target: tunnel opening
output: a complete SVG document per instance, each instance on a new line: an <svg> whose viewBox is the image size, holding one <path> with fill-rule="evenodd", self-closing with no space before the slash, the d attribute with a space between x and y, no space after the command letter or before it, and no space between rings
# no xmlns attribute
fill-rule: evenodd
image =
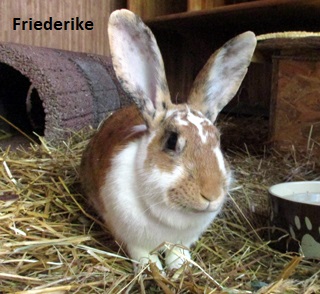
<svg viewBox="0 0 320 294"><path fill-rule="evenodd" d="M28 78L12 67L4 63L0 63L0 142L0 146L6 146L18 142L29 141L27 136L37 141L37 135L42 136L44 135L45 127L45 113L42 101L36 89ZM21 133L28 134L25 136ZM20 129L23 132L19 132Z"/></svg>

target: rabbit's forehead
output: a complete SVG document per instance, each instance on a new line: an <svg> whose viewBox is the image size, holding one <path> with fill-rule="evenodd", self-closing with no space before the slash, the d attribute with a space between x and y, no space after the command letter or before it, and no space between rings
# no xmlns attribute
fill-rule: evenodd
<svg viewBox="0 0 320 294"><path fill-rule="evenodd" d="M208 143L211 136L215 136L218 131L211 121L204 116L201 112L193 110L188 108L185 110L178 110L172 113L170 119L178 129L186 131L182 132L191 136L194 131L200 138L202 143Z"/></svg>

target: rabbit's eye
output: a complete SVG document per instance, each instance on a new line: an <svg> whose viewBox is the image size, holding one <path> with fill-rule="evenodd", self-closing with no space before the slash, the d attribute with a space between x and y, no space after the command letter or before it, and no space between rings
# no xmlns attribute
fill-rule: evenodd
<svg viewBox="0 0 320 294"><path fill-rule="evenodd" d="M178 138L178 134L175 132L170 132L170 133L166 141L165 146L165 150L174 151L176 151L176 149Z"/></svg>

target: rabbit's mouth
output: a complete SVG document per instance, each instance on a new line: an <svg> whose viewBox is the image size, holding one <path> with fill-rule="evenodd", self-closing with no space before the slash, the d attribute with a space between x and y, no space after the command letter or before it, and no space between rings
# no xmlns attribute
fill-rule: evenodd
<svg viewBox="0 0 320 294"><path fill-rule="evenodd" d="M206 210L206 211L211 212L219 211L222 207L224 202L225 197L222 196L220 200L220 197L219 199L214 201L210 201Z"/></svg>

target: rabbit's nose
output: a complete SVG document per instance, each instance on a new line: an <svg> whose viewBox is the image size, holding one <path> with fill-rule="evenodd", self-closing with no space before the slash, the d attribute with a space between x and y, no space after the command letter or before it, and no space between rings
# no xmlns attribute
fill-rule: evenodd
<svg viewBox="0 0 320 294"><path fill-rule="evenodd" d="M203 199L209 202L213 201L212 200L211 198L213 197L209 197L202 193L200 194Z"/></svg>
<svg viewBox="0 0 320 294"><path fill-rule="evenodd" d="M201 191L200 194L203 199L209 202L212 202L218 199L218 197L219 199L222 193L223 195L223 191L220 189L216 190L218 191Z"/></svg>

